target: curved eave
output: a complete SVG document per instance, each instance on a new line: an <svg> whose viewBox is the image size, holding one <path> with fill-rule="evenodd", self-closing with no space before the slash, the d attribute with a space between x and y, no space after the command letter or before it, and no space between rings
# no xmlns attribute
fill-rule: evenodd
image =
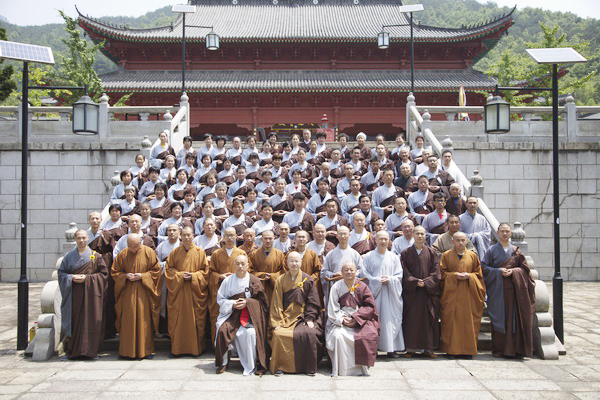
<svg viewBox="0 0 600 400"><path fill-rule="evenodd" d="M172 31L172 26L150 29L134 30L117 28L80 14L78 20L81 27L86 31L95 33L100 39L115 40L134 43L181 43L181 38L166 35ZM423 29L432 32L463 33L456 36L452 35L431 37L415 37L414 42L419 43L442 43L463 42L488 36L498 32L507 30L513 23L512 16L514 9L508 14L488 23L470 28L441 28L422 25L416 25L415 30ZM376 35L365 37L287 37L283 38L269 37L221 37L222 43L303 43L373 43L376 39ZM204 43L204 37L191 36L186 38L187 42ZM410 42L410 37L394 37L391 29L392 42ZM147 37L136 36L131 32L139 32L150 33Z"/></svg>
<svg viewBox="0 0 600 400"><path fill-rule="evenodd" d="M254 90L248 89L236 90L192 89L186 86L186 93L205 94L296 94L310 93L329 94L334 94L338 93L343 94L370 93L391 93L408 92L411 87L405 87L394 89L383 88L381 89L341 89L337 90L331 89L274 89ZM166 93L175 94L180 93L180 89L150 88L145 87L138 89L113 87L106 89L106 93L150 93L154 94L159 93ZM446 88L432 87L415 88L418 92L453 93L457 93L459 89L460 86ZM489 86L471 87L465 88L465 92L488 91L496 86L490 84Z"/></svg>

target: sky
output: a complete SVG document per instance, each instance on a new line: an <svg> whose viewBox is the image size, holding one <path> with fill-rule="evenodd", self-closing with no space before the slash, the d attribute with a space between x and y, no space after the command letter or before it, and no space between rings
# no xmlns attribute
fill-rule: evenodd
<svg viewBox="0 0 600 400"><path fill-rule="evenodd" d="M42 25L50 23L63 23L62 19L56 10L62 10L72 17L76 17L77 13L75 9L75 4L83 14L96 18L119 15L136 17L165 6L169 5L186 3L186 1L168 0L80 0L76 1L70 0L22 0L18 1L6 0L0 0L0 16L6 18L9 22L20 26L33 25ZM583 17L590 17L600 19L600 7L597 0L546 0L542 2L538 0L489 0L501 6L507 6L511 7L517 4L518 8L533 7L541 7L548 10L555 11L571 12ZM487 0L476 0L482 3L487 3Z"/></svg>

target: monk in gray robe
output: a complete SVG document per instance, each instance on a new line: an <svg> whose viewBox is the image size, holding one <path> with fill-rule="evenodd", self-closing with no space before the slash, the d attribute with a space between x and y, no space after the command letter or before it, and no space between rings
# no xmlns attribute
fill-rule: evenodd
<svg viewBox="0 0 600 400"><path fill-rule="evenodd" d="M399 358L398 352L404 351L405 347L402 325L403 314L402 283L403 272L400 258L394 253L388 250L389 241L389 235L387 231L383 230L376 233L375 239L377 247L364 256L364 275L366 276L368 285L375 298L380 320L381 331L377 350L387 352L389 357Z"/></svg>
<svg viewBox="0 0 600 400"><path fill-rule="evenodd" d="M487 309L492 325L492 354L496 357L530 357L533 352L533 315L535 311L535 284L530 275L530 271L524 256L520 249L509 242L512 232L510 225L503 223L498 228L499 243L489 248L482 260L482 266L487 292Z"/></svg>

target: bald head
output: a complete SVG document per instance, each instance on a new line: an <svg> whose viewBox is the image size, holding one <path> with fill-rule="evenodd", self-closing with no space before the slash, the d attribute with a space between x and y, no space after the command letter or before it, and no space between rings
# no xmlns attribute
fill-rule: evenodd
<svg viewBox="0 0 600 400"><path fill-rule="evenodd" d="M141 236L136 233L132 233L128 235L127 240L127 246L131 252L135 253L134 254L138 252L141 247Z"/></svg>

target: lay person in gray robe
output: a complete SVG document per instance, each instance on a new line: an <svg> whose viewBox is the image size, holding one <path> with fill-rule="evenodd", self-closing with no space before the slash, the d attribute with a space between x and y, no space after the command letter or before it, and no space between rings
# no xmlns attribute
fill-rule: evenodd
<svg viewBox="0 0 600 400"><path fill-rule="evenodd" d="M104 299L108 278L108 269L102 257L87 246L89 236L85 230L79 229L75 234L75 240L78 246L65 255L58 271L60 292L62 296L61 311L62 318L61 325L61 337L68 358L72 359L81 357L96 358L104 339L103 313Z"/></svg>
<svg viewBox="0 0 600 400"><path fill-rule="evenodd" d="M403 271L400 259L397 255L388 250L389 238L387 231L378 231L375 238L377 248L367 253L364 259L364 275L366 276L368 285L374 295L379 315L381 331L377 350L387 352L390 357L399 358L398 352L405 349L402 325L403 310L402 287Z"/></svg>

